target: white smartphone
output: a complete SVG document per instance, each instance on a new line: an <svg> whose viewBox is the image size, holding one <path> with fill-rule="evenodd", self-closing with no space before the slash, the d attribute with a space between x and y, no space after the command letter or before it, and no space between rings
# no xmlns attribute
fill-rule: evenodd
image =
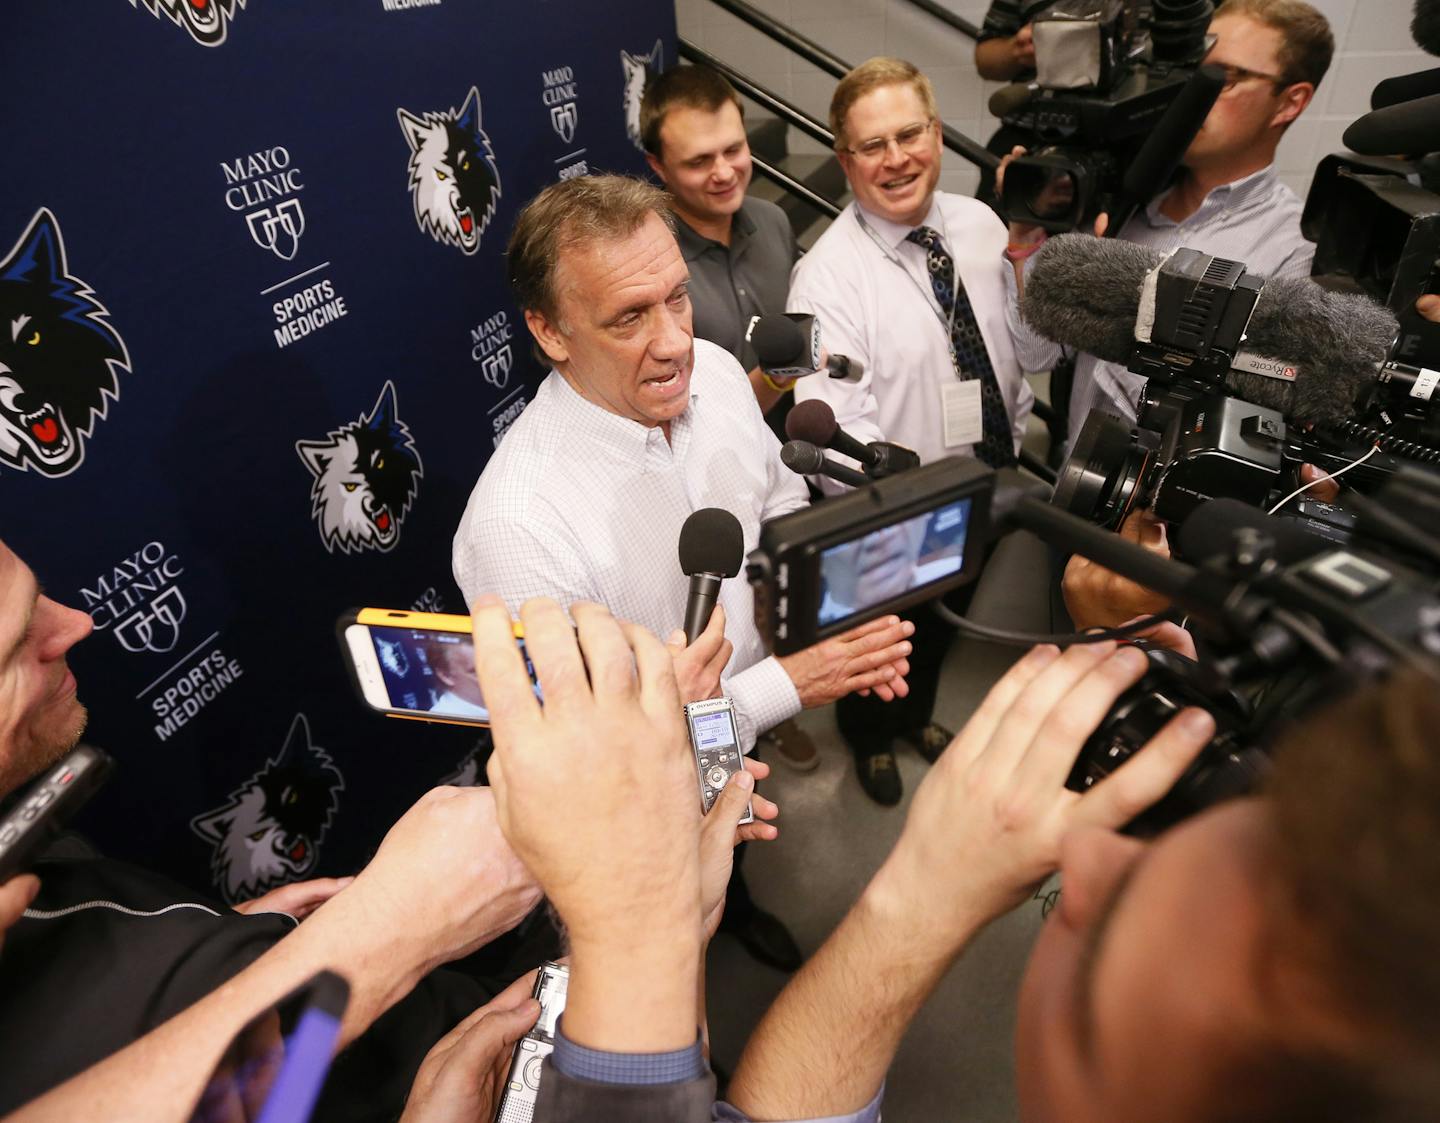
<svg viewBox="0 0 1440 1123"><path fill-rule="evenodd" d="M337 625L337 636L354 685L366 704L387 716L443 723L488 726L491 719L475 674L473 641L470 616L365 608L343 614ZM535 685L535 671L527 655L520 623L514 625L515 637L531 679Z"/></svg>

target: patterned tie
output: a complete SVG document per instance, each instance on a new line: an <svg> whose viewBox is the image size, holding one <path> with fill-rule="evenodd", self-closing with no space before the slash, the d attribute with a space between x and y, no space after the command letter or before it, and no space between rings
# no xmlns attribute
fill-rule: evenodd
<svg viewBox="0 0 1440 1123"><path fill-rule="evenodd" d="M974 447L974 455L988 465L996 468L1015 464L1011 422L992 364L966 292L955 271L953 261L939 233L931 227L922 225L911 231L906 239L925 249L927 269L935 297L946 320L953 321L952 343L962 380L978 379L981 387L982 440ZM952 277L958 290L952 292Z"/></svg>

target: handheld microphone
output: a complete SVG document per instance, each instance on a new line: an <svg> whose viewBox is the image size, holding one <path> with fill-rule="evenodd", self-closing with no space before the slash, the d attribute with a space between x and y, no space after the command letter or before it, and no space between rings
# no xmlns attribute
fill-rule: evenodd
<svg viewBox="0 0 1440 1123"><path fill-rule="evenodd" d="M1224 86L1226 73L1220 67L1208 64L1195 69L1135 155L1123 177L1122 196L1137 204L1145 204L1167 185L1188 148L1200 129ZM1121 223L1112 221L1110 229L1118 234Z"/></svg>
<svg viewBox="0 0 1440 1123"><path fill-rule="evenodd" d="M862 464L866 476L873 480L918 467L920 463L918 454L907 448L888 442L862 443L839 427L832 408L823 400L811 399L797 404L786 417L786 433L790 438L831 449L858 461Z"/></svg>
<svg viewBox="0 0 1440 1123"><path fill-rule="evenodd" d="M1040 91L1040 86L1036 83L1012 83L996 90L989 99L988 108L991 115L1003 120L1007 116L1015 113L1026 106Z"/></svg>
<svg viewBox="0 0 1440 1123"><path fill-rule="evenodd" d="M1329 423L1351 420L1357 393L1374 380L1398 332L1397 320L1387 309L1364 297L1327 292L1306 278L1272 278L1265 280L1246 329L1245 352L1274 359L1277 377L1232 370L1226 384L1244 400L1275 410L1292 419ZM1051 237L1036 254L1025 284L1021 315L1039 334L1112 363L1128 364L1135 349L1135 326L1146 276L1163 261L1162 254L1125 242L1068 234Z"/></svg>
<svg viewBox="0 0 1440 1123"><path fill-rule="evenodd" d="M807 314L785 313L757 316L752 319L746 338L755 349L760 366L770 376L784 378L802 377L824 369L831 378L851 382L858 382L864 374L864 367L860 360L841 355L825 354L820 345L820 323L817 317Z"/></svg>
<svg viewBox="0 0 1440 1123"><path fill-rule="evenodd" d="M781 447L781 459L785 466L800 475L822 474L830 478L853 487L864 486L871 482L865 475L830 459L815 444L801 440L790 440Z"/></svg>
<svg viewBox="0 0 1440 1123"><path fill-rule="evenodd" d="M1359 118L1345 130L1342 139L1347 148L1363 155L1416 155L1432 152L1440 141L1440 92L1374 110Z"/></svg>
<svg viewBox="0 0 1440 1123"><path fill-rule="evenodd" d="M737 518L728 511L717 508L703 508L692 513L682 526L679 538L679 559L682 571L691 579L683 626L687 644L692 643L705 630L716 603L722 580L737 575L743 560L744 550L743 531Z"/></svg>

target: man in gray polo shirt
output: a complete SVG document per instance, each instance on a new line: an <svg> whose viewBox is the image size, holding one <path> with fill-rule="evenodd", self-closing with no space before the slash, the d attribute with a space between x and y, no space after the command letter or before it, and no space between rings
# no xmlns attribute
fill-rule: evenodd
<svg viewBox="0 0 1440 1123"><path fill-rule="evenodd" d="M641 131L648 164L670 193L681 251L689 270L695 336L718 344L736 357L747 370L763 413L769 413L790 386L765 376L744 336L753 315L784 312L790 273L797 257L795 236L784 211L769 201L745 196L753 171L739 96L722 75L705 66L681 66L660 75L647 86L641 110Z"/></svg>
<svg viewBox="0 0 1440 1123"><path fill-rule="evenodd" d="M780 433L785 405L775 408L790 386L762 372L745 337L752 316L785 311L791 269L798 255L794 233L784 212L772 202L745 196L753 171L739 95L721 74L705 66L681 66L660 75L647 86L641 108L641 133L650 167L667 188L677 223L677 238L690 275L690 293L695 337L714 342L735 356L746 369L762 412ZM819 759L811 738L791 719L762 736L759 743L803 772L815 768Z"/></svg>

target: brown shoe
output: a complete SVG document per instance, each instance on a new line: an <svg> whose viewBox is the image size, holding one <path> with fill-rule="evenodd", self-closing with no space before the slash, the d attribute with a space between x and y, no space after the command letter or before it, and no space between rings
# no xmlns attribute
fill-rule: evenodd
<svg viewBox="0 0 1440 1123"><path fill-rule="evenodd" d="M777 756L798 772L807 772L814 770L819 765L819 755L811 737L792 719L784 722L760 736L759 744L766 753Z"/></svg>
<svg viewBox="0 0 1440 1123"><path fill-rule="evenodd" d="M898 739L913 746L928 763L934 764L956 736L950 730L936 722L931 722L921 729L900 735Z"/></svg>

